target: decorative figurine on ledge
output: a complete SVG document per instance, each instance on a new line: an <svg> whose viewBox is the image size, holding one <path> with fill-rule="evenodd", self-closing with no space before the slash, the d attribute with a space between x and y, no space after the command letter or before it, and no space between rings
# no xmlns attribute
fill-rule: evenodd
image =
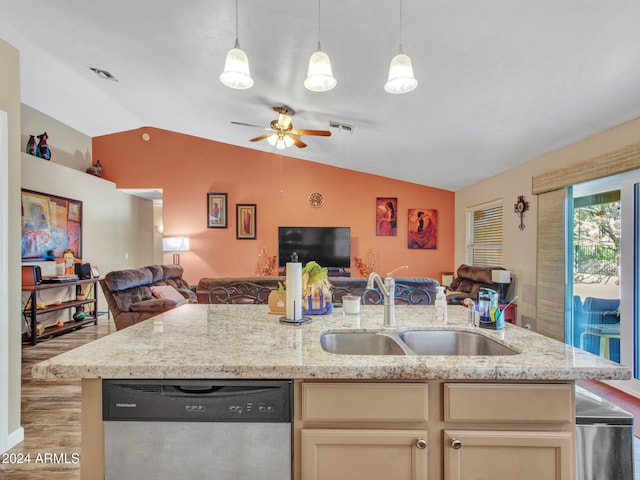
<svg viewBox="0 0 640 480"><path fill-rule="evenodd" d="M36 152L37 148L35 137L34 135L30 135L27 144L26 149L26 153L30 154L31 155L36 156Z"/></svg>
<svg viewBox="0 0 640 480"><path fill-rule="evenodd" d="M99 177L103 177L103 169L99 159L97 162L91 166L86 169L86 173Z"/></svg>
<svg viewBox="0 0 640 480"><path fill-rule="evenodd" d="M37 146L36 155L37 156L46 160L50 160L51 156L51 152L47 144L48 135L47 135L46 131L37 137L39 141Z"/></svg>

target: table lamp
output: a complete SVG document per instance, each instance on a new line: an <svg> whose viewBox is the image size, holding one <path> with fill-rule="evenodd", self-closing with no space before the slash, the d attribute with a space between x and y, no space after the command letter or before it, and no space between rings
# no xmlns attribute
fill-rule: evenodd
<svg viewBox="0 0 640 480"><path fill-rule="evenodd" d="M511 276L510 271L506 270L492 270L491 272L492 278L492 282L500 284L499 297L499 303L506 303L504 291L504 284L511 284Z"/></svg>
<svg viewBox="0 0 640 480"><path fill-rule="evenodd" d="M163 251L168 252L173 252L173 264L178 265L180 264L180 254L176 252L189 251L189 237L163 237Z"/></svg>

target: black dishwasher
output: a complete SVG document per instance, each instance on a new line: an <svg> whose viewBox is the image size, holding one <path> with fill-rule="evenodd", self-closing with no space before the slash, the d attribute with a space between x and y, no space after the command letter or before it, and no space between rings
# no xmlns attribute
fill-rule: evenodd
<svg viewBox="0 0 640 480"><path fill-rule="evenodd" d="M105 437L105 480L137 479L210 479L279 480L291 478L292 454L291 450L292 382L287 380L138 380L104 379L103 384L103 414Z"/></svg>

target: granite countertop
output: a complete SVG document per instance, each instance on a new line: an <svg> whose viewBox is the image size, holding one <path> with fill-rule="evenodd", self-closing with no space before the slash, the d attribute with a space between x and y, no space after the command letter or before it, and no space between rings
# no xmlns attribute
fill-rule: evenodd
<svg viewBox="0 0 640 480"><path fill-rule="evenodd" d="M360 317L344 316L341 308L336 308L333 314L313 317L312 323L300 326L286 325L279 322L280 315L269 314L267 305L217 305L189 304L172 310L35 365L32 371L35 378L280 378L429 380L434 379L469 380L520 380L527 381L601 379L630 379L631 373L628 368L519 327L507 324L504 330L497 331L475 328L478 333L489 336L521 353L507 356L443 356L343 355L327 353L320 346L319 335L328 330L382 330L383 306L362 306ZM420 327L437 329L448 328L467 330L466 309L460 306L448 306L449 322L447 326L435 325L433 306L416 306L400 305L395 308L396 323L399 330Z"/></svg>

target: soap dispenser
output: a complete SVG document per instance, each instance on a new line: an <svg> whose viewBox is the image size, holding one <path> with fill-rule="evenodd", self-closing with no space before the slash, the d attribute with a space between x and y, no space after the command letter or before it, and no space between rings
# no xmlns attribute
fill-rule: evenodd
<svg viewBox="0 0 640 480"><path fill-rule="evenodd" d="M443 324L447 324L447 303L444 286L437 286L438 292L437 291L434 307L435 305L435 319L437 323Z"/></svg>

